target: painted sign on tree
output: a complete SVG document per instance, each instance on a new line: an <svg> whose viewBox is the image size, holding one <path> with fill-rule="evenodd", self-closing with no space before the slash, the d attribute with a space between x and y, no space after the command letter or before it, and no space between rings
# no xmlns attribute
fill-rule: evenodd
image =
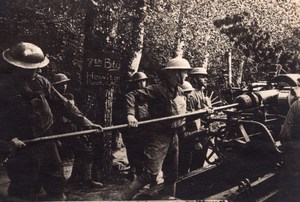
<svg viewBox="0 0 300 202"><path fill-rule="evenodd" d="M118 82L120 77L119 77L118 73L120 69L120 55L116 53L107 52L93 51L88 51L86 55L84 68L83 68L82 72L82 76L83 84L87 86L114 86Z"/></svg>

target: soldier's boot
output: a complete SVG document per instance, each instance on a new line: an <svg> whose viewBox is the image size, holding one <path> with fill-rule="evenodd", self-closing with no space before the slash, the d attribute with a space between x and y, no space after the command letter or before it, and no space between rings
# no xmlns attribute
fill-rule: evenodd
<svg viewBox="0 0 300 202"><path fill-rule="evenodd" d="M121 200L129 200L133 199L135 195L139 193L139 191L143 189L144 186L152 182L155 177L156 180L156 176L149 173L145 171L145 172L136 178L134 180L129 186L128 190L125 191L122 196Z"/></svg>
<svg viewBox="0 0 300 202"><path fill-rule="evenodd" d="M91 177L91 169L92 165L91 163L89 164L84 165L83 171L82 175L83 173L83 186L87 187L88 188L101 188L105 186L100 182L93 181Z"/></svg>
<svg viewBox="0 0 300 202"><path fill-rule="evenodd" d="M157 176L159 175L152 175L151 178L150 187L153 187L157 185L158 184L157 180Z"/></svg>
<svg viewBox="0 0 300 202"><path fill-rule="evenodd" d="M71 185L75 184L79 182L78 176L80 172L80 168L81 162L77 159L79 158L75 158L74 161L70 177L69 177L67 182L70 186Z"/></svg>

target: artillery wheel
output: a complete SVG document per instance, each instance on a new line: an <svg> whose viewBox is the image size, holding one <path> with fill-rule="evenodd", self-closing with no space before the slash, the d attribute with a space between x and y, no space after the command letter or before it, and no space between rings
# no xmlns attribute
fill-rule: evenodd
<svg viewBox="0 0 300 202"><path fill-rule="evenodd" d="M209 98L210 98L212 106L213 107L221 106L225 104L225 101L221 94L221 93L216 90L212 88L208 88L204 90L204 95Z"/></svg>
<svg viewBox="0 0 300 202"><path fill-rule="evenodd" d="M226 127L221 127L218 131L208 138L206 143L205 146L206 147L205 150L206 151L205 160L208 164L213 165L217 164L218 163L223 159L224 155L222 145L225 135L226 131L227 133Z"/></svg>

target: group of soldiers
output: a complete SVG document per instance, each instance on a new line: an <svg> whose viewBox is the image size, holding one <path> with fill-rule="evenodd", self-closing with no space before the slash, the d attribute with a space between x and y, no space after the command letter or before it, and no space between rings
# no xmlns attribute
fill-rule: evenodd
<svg viewBox="0 0 300 202"><path fill-rule="evenodd" d="M0 84L0 148L2 156L9 156L5 165L10 182L7 195L31 201L42 200L49 200L62 201L66 199L64 192L65 184L63 165L58 150L56 141L49 141L27 144L25 140L46 136L68 130L73 130L68 122L69 119L74 124L81 129L94 129L102 131L102 127L92 122L87 118L83 114L75 105L72 95L66 93L66 83L68 79L65 75L59 74L54 76L53 85L44 77L38 74L39 69L46 67L49 61L40 48L32 43L21 42L3 51L2 55L4 62L2 69ZM72 138L64 140L64 144L72 148L75 158L74 167L77 175L82 175L75 177L85 185L91 187L103 187L102 183L91 181L91 152L85 142L80 138ZM43 189L47 194L43 194ZM79 166L75 165L80 162Z"/></svg>
<svg viewBox="0 0 300 202"><path fill-rule="evenodd" d="M14 45L2 53L4 65L0 81L0 154L9 156L6 162L7 173L10 180L8 195L28 200L51 200L62 201L67 198L64 194L65 180L62 163L57 146L57 141L49 141L27 144L26 140L53 134L58 134L83 129L97 129L100 133L103 130L101 126L90 121L75 105L74 96L66 91L69 78L62 74L53 75L52 84L45 78L38 74L38 70L48 65L49 61L40 48L32 43L22 42ZM200 137L194 134L201 133L201 121L199 116L194 117L180 118L143 125L138 127L140 121L184 114L201 109L206 109L208 114L213 113L211 102L203 93L207 85L207 72L205 68L199 67L192 68L186 59L178 57L169 60L162 72L164 78L158 83L146 86L148 78L145 73L137 72L130 78L131 88L124 96L124 118L129 127L121 131L131 169L130 173L131 184L121 197L125 200L130 200L147 184L153 186L157 184L157 176L162 170L165 187L163 195L167 199L173 199L176 194L176 180L192 170L202 167L204 162L206 152L203 148L203 140L194 140ZM93 156L87 141L83 137L61 140L62 145L69 148L75 155L73 170L69 182L78 181L89 187L102 187L103 183L92 181L91 176L91 168ZM298 104L292 107L282 133L286 140L295 136L293 127L299 122L299 109ZM41 195L41 190L45 191L46 195Z"/></svg>
<svg viewBox="0 0 300 202"><path fill-rule="evenodd" d="M8 190L9 196L30 200L66 200L64 193L65 181L62 163L58 147L62 146L71 150L75 157L71 176L68 180L69 183L80 182L85 186L99 188L103 187L103 183L92 181L91 176L91 169L93 154L88 144L84 137L68 138L57 141L47 141L29 144L26 140L54 134L59 134L84 129L96 129L102 133L102 127L91 122L76 106L73 95L67 92L67 84L70 79L64 74L55 74L49 81L38 73L40 69L46 67L49 61L40 48L32 43L21 42L4 51L2 55L5 62L0 82L0 132L1 155L7 155L6 167L10 183ZM209 99L204 96L203 89L207 84L207 71L203 68L196 68L192 69L188 61L182 58L172 58L163 70L164 78L160 83L146 86L148 78L143 72L136 72L130 80L131 88L124 98L124 104L126 108L125 114L129 127L122 131L123 138L131 168L131 188L125 192L122 199L131 199L144 185L149 183L153 185L157 184L157 175L162 170L165 184L169 185L166 196L175 197L175 190L174 183L177 177L202 166L204 161L203 153L199 156L195 150L189 137L192 131L200 131L200 122L199 117L189 120L182 118L171 121L163 122L137 127L139 122L143 120L188 113L186 112L211 107ZM189 71L191 71L190 80L193 86L186 80ZM45 191L46 195L41 195L41 189ZM202 148L200 143L198 150ZM179 152L180 148L183 152Z"/></svg>
<svg viewBox="0 0 300 202"><path fill-rule="evenodd" d="M205 68L200 67L192 68L187 60L183 58L177 57L168 61L163 71L163 78L161 82L145 86L146 74L139 72L135 73L132 77L132 82L144 84L145 85L135 85L136 87L126 94L125 99L126 111L129 128L122 132L127 152L130 165L136 175L132 174L130 178L132 182L128 190L124 194L122 198L126 200L131 199L147 184L151 186L155 185L159 172L162 171L165 186L163 198L167 199L171 199L175 197L176 191L175 182L178 176L183 176L189 172L203 166L206 153L203 148L203 143L204 139L196 141L197 133L201 133L201 122L199 117L187 118L181 118L166 122L164 121L137 127L139 122L145 119L153 119L163 117L185 114L200 109L207 109L207 113L212 113L211 103L209 98L205 96L204 91L207 85L208 74ZM138 152L136 145L141 146ZM138 153L142 156L137 155Z"/></svg>

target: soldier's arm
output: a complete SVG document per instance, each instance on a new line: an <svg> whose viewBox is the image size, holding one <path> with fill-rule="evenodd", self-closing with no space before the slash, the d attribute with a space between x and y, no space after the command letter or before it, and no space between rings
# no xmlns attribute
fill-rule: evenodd
<svg viewBox="0 0 300 202"><path fill-rule="evenodd" d="M92 122L87 118L86 118L80 110L71 102L57 91L48 80L42 77L40 79L43 86L47 93L51 103L55 104L49 107L59 107L58 111L59 111L66 117L76 124L82 127L87 128L93 128L97 129L102 130L101 126Z"/></svg>
<svg viewBox="0 0 300 202"><path fill-rule="evenodd" d="M22 141L17 138L12 138L14 139L10 139L12 140L8 142L0 140L0 154L9 154L16 150L17 148L21 148L26 146L26 144Z"/></svg>
<svg viewBox="0 0 300 202"><path fill-rule="evenodd" d="M157 85L151 85L143 89L137 90L130 92L127 94L126 95L126 104L127 116L127 120L130 128L131 127L136 127L138 126L138 122L136 118L135 117L135 105L138 103L146 102L152 99L153 99L157 98L159 93L159 88L158 90Z"/></svg>

